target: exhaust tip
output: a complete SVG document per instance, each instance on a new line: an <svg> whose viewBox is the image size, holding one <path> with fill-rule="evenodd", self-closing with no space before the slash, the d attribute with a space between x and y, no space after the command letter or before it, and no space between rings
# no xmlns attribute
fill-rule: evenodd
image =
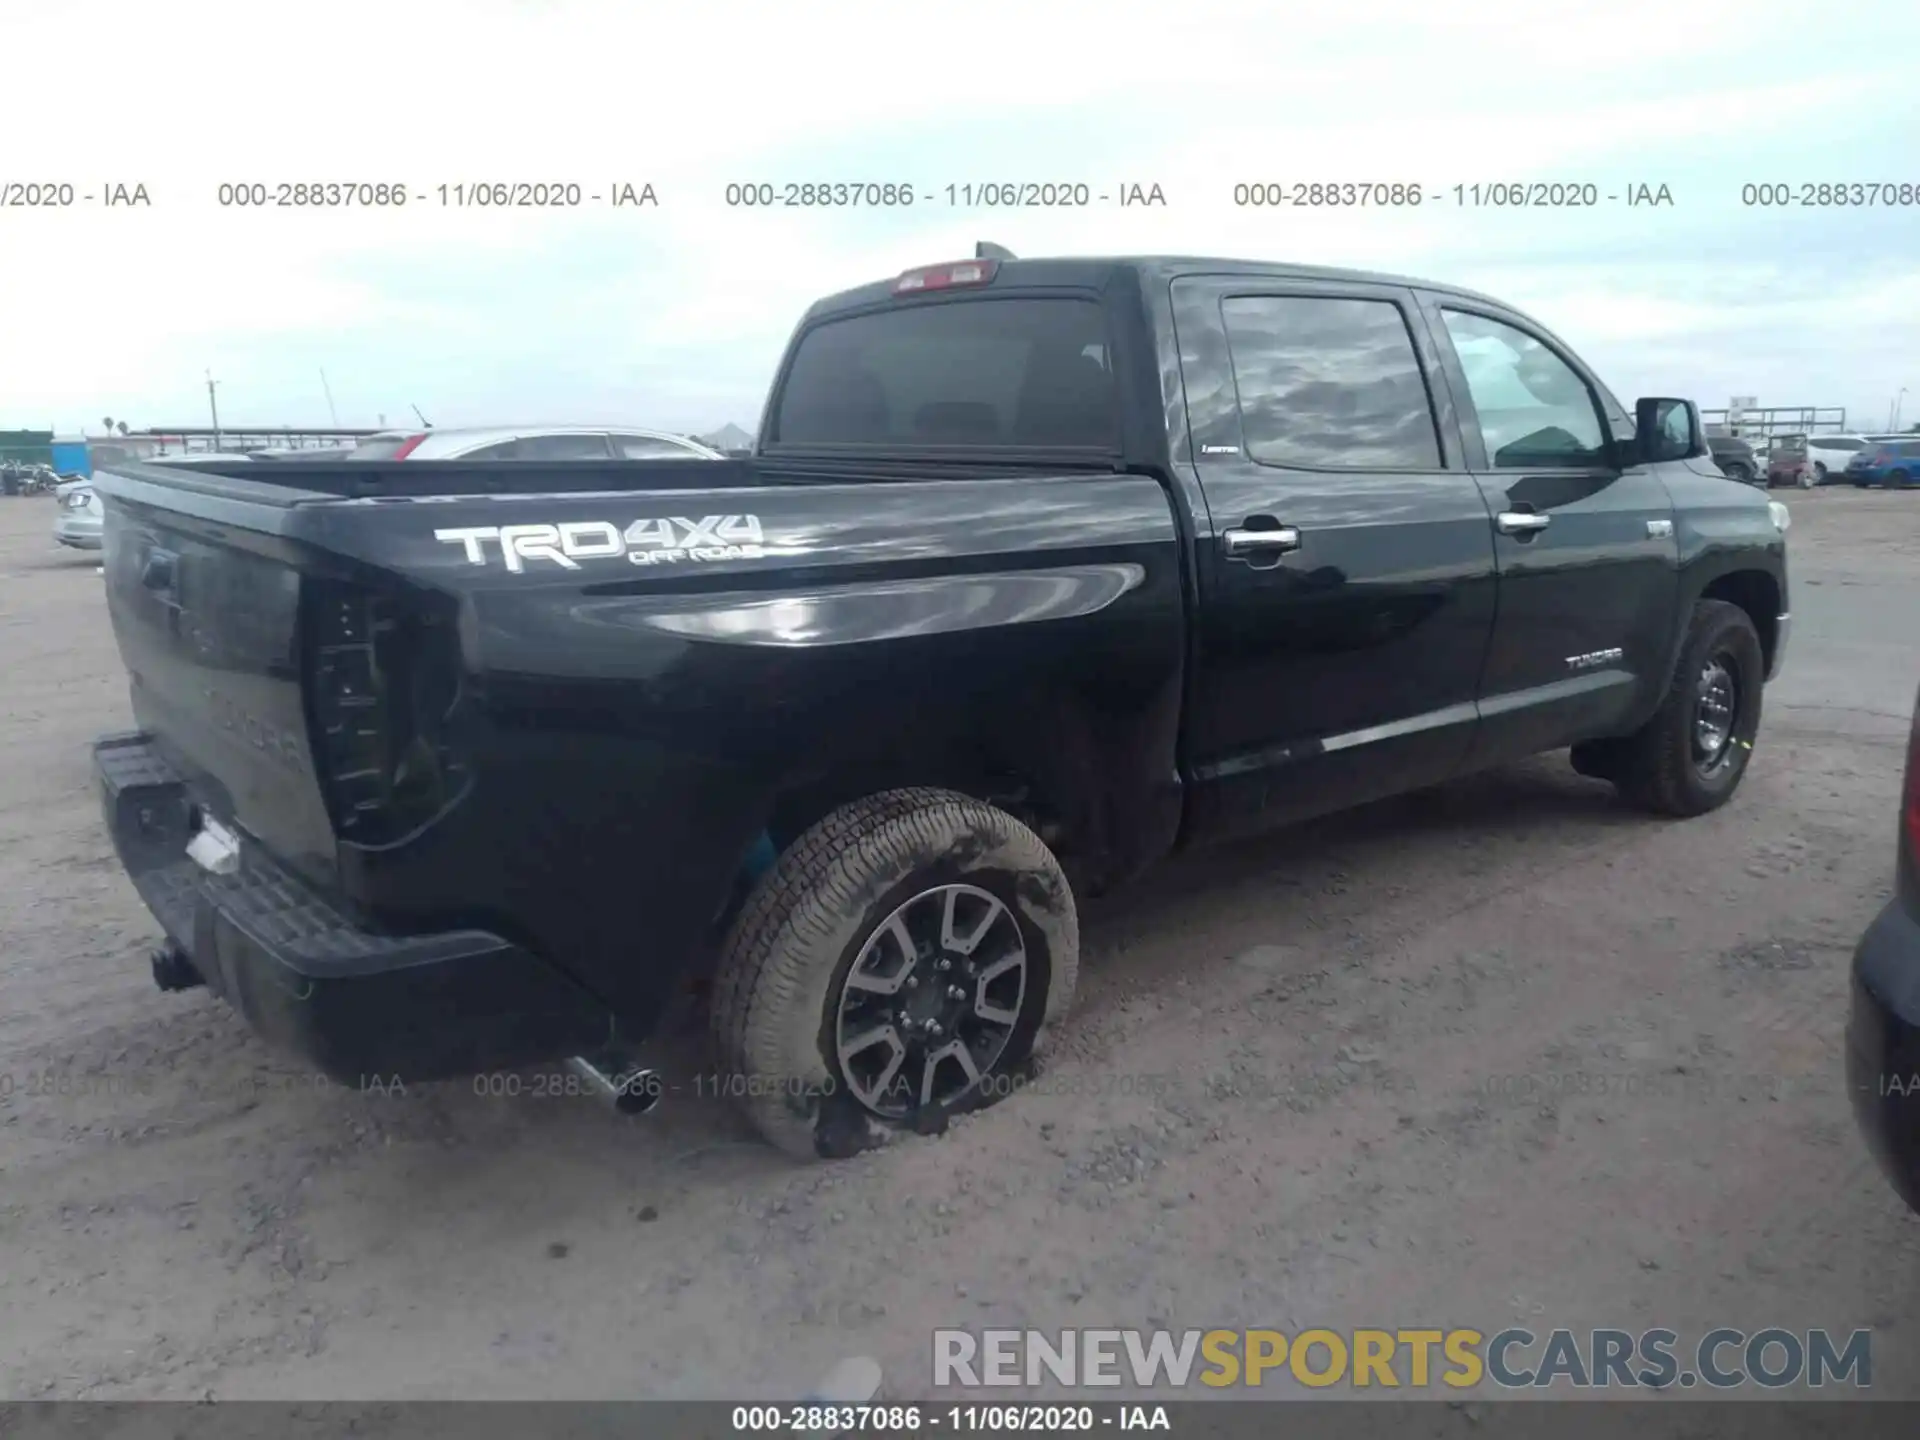
<svg viewBox="0 0 1920 1440"><path fill-rule="evenodd" d="M598 1062L577 1055L566 1062L570 1071L581 1078L619 1114L633 1116L644 1115L658 1107L664 1091L664 1081L657 1071L647 1068L621 1063Z"/></svg>

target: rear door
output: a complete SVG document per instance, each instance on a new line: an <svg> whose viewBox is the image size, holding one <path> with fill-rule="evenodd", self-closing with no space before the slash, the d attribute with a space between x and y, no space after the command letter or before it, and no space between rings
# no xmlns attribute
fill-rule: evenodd
<svg viewBox="0 0 1920 1440"><path fill-rule="evenodd" d="M1481 723L1475 758L1488 761L1529 754L1636 724L1659 702L1677 637L1678 553L1671 498L1655 466L1629 463L1633 422L1594 376L1549 333L1517 314L1457 297L1423 292L1422 302L1460 405L1462 441L1494 519L1500 601L1480 694Z"/></svg>
<svg viewBox="0 0 1920 1440"><path fill-rule="evenodd" d="M1186 734L1195 833L1222 832L1293 819L1445 778L1465 761L1475 721L1475 690L1493 623L1496 587L1490 519L1479 487L1465 465L1447 388L1411 291L1395 286L1192 276L1174 282L1173 301L1196 470L1211 518L1210 533L1197 536L1200 598Z"/></svg>

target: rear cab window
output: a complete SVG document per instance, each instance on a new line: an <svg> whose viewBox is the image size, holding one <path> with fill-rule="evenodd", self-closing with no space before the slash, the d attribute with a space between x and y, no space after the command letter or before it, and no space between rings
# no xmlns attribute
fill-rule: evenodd
<svg viewBox="0 0 1920 1440"><path fill-rule="evenodd" d="M1009 294L905 305L826 320L806 332L798 343L768 429L769 443L820 447L887 448L945 447L1118 449L1119 437L1118 394L1110 358L1105 312L1094 299Z"/></svg>

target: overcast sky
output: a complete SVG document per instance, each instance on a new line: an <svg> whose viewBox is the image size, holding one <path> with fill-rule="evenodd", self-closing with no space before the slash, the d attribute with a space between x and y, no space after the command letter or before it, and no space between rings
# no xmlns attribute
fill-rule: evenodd
<svg viewBox="0 0 1920 1440"><path fill-rule="evenodd" d="M1578 348L1619 392L1846 406L1855 428L1880 428L1903 385L1906 423L1920 419L1919 5L1678 0L1576 7L1490 0L1454 5L1344 0L1308 20L1270 2L1092 6L1060 3L609 4L335 0L326 6L3 0L0 33L9 61L0 182L145 183L148 209L0 210L0 428L205 423L211 369L224 424L328 424L323 368L342 424L402 423L416 404L437 424L613 418L683 430L754 421L775 359L809 298L996 241L1021 254L1183 252L1384 268L1482 288L1527 309ZM947 207L946 185L1023 180L1160 185L1165 208L998 211ZM436 186L496 180L576 180L586 193L651 182L659 207L520 213L441 207ZM391 211L240 211L218 205L222 181L399 181L425 199ZM729 209L729 181L904 181L938 200L896 212ZM1446 197L1415 209L1253 210L1234 206L1236 181L1412 181ZM1536 212L1460 206L1452 186L1531 180L1670 188L1673 205ZM1908 186L1906 207L1776 209L1742 205L1742 185L1857 182Z"/></svg>

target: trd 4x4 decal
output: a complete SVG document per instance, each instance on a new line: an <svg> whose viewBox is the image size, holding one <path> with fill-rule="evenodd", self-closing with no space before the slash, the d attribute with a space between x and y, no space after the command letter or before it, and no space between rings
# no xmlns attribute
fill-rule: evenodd
<svg viewBox="0 0 1920 1440"><path fill-rule="evenodd" d="M462 545L469 564L485 565L489 562L488 543L496 544L507 571L523 573L529 561L547 561L567 569L578 569L580 560L622 557L637 565L763 557L766 552L762 527L757 515L713 515L696 520L674 517L635 520L622 531L610 522L586 521L437 529L433 535L439 542Z"/></svg>

